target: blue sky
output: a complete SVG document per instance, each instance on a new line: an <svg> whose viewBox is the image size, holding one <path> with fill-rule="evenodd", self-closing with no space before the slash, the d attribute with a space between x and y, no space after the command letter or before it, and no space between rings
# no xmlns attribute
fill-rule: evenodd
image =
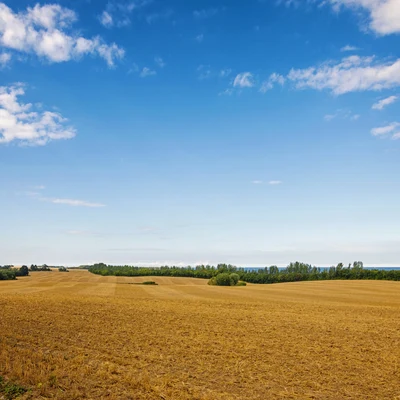
<svg viewBox="0 0 400 400"><path fill-rule="evenodd" d="M0 165L2 172L0 189L1 263L74 264L97 262L140 264L186 264L227 262L239 265L282 265L297 260L323 265L361 260L368 265L400 265L399 199L400 136L399 97L400 75L400 3L396 0L257 0L205 1L161 0L35 2L15 0L0 3Z"/></svg>

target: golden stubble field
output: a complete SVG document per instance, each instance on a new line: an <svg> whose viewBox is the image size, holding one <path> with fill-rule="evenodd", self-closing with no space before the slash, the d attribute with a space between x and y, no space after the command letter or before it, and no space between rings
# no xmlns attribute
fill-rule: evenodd
<svg viewBox="0 0 400 400"><path fill-rule="evenodd" d="M126 284L148 280L144 278L100 277L84 271L58 272L36 272L17 281L0 282L0 375L32 389L24 398L39 399L162 399L166 400L215 399L400 399L400 282L351 281L308 282L246 287L209 287L205 281L185 278L150 278L160 284L153 287Z"/></svg>

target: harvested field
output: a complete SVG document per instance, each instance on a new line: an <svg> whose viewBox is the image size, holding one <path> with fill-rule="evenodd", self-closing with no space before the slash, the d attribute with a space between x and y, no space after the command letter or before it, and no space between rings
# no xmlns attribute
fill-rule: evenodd
<svg viewBox="0 0 400 400"><path fill-rule="evenodd" d="M104 277L93 275L86 271L72 271L68 273L53 272L34 272L28 277L0 283L0 375L32 390L20 398L45 399L168 399L172 400L205 399L372 399L400 399L400 282L352 281L304 282L262 286L232 287L209 287L206 281L196 279L151 277L159 286L127 285L133 282L144 282L149 278Z"/></svg>

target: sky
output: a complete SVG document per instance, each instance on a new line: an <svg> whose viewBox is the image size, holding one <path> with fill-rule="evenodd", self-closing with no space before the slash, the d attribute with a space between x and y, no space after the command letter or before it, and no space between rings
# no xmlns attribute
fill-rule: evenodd
<svg viewBox="0 0 400 400"><path fill-rule="evenodd" d="M400 265L400 178L400 1L394 0L76 0L45 2L10 0L0 3L0 239L0 264L24 264L77 265L97 262L138 265L184 265L230 263L240 266L284 265L296 260L322 266L359 260L370 266Z"/></svg>

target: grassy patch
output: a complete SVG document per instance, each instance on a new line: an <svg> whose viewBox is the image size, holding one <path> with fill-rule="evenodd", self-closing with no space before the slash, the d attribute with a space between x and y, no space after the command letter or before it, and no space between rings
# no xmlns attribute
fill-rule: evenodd
<svg viewBox="0 0 400 400"><path fill-rule="evenodd" d="M4 395L5 400L10 400L14 399L27 392L27 389L23 387L22 386L12 382L7 382L1 375L0 378L0 394Z"/></svg>

